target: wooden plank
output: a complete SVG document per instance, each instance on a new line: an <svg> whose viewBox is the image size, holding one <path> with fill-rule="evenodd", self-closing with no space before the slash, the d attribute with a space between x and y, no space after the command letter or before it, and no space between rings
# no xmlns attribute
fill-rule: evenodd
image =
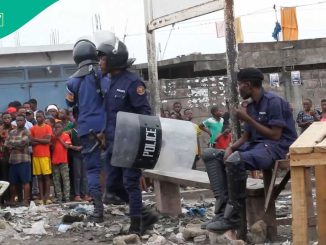
<svg viewBox="0 0 326 245"><path fill-rule="evenodd" d="M308 218L313 217L314 217L315 212L314 209L313 201L312 190L312 182L311 177L312 179L312 174L313 168L309 167L307 168L306 166L305 171L305 176L306 192L307 208L308 214Z"/></svg>
<svg viewBox="0 0 326 245"><path fill-rule="evenodd" d="M275 161L278 162L279 166L279 169L289 169L290 167L290 160L288 159L281 159L283 160L279 160Z"/></svg>
<svg viewBox="0 0 326 245"><path fill-rule="evenodd" d="M320 158L324 158L325 156L325 154L323 153L310 153L306 154L291 154L290 156L290 160L291 160L290 164L292 164L292 160L296 161L303 160L307 161L312 160L318 159Z"/></svg>
<svg viewBox="0 0 326 245"><path fill-rule="evenodd" d="M326 124L323 122L314 122L311 126L302 133L298 138L290 147L289 152L292 153L301 154L310 153L314 151L314 147L323 140L326 136Z"/></svg>
<svg viewBox="0 0 326 245"><path fill-rule="evenodd" d="M190 19L196 17L213 12L220 10L224 8L224 1L220 0L217 0L213 1L213 0L206 3L204 3L172 13L170 13L161 17L158 17L153 20L149 23L147 27L149 31L152 31L156 29L160 28L176 23ZM169 4L168 1L167 4Z"/></svg>
<svg viewBox="0 0 326 245"><path fill-rule="evenodd" d="M280 162L276 161L274 166L270 183L268 187L268 190L266 194L265 192L265 203L264 208L265 212L267 211L271 201L272 196L274 189L275 182L277 173L279 168L279 163Z"/></svg>
<svg viewBox="0 0 326 245"><path fill-rule="evenodd" d="M271 199L270 202L269 208L265 211L264 219L267 225L267 238L271 241L275 241L277 234L276 214L275 205L275 199ZM269 170L263 170L264 191L266 196L268 191L268 187L271 185L271 181L273 172L270 168Z"/></svg>
<svg viewBox="0 0 326 245"><path fill-rule="evenodd" d="M326 192L325 188L326 184L326 166L317 166L316 168L315 166L316 187L317 212L317 229L318 237L319 239L318 244L326 244Z"/></svg>
<svg viewBox="0 0 326 245"><path fill-rule="evenodd" d="M151 106L154 110L155 115L159 116L160 114L160 107L161 103L160 92L160 87L158 77L157 59L156 54L156 50L155 33L151 31L147 30L146 31L146 39L147 51L148 69L148 73L149 87L151 100ZM152 14L153 14L152 9L151 1L149 0L144 0L144 8L145 22L146 26L149 24L153 17Z"/></svg>
<svg viewBox="0 0 326 245"><path fill-rule="evenodd" d="M291 154L290 157L291 160L290 165L293 166L304 166L311 167L319 165L325 165L326 163L324 160L326 155L325 153L312 153L308 154Z"/></svg>
<svg viewBox="0 0 326 245"><path fill-rule="evenodd" d="M308 227L307 222L308 218L306 194L305 175L305 171L303 167L293 167L291 163L291 175L292 181L291 185L292 193L292 215L293 219L292 222L293 240L293 244L300 245L308 245Z"/></svg>
<svg viewBox="0 0 326 245"><path fill-rule="evenodd" d="M155 179L161 181L169 182L181 185L190 186L200 188L204 188L209 189L211 188L209 179L207 173L202 171L194 170L186 170L182 172L173 172L157 170L146 170L143 172L143 176Z"/></svg>
<svg viewBox="0 0 326 245"><path fill-rule="evenodd" d="M154 180L154 185L155 195L156 205L157 209L160 213L169 215L175 217L182 213L181 209L180 190L179 185L167 182L157 181L159 180Z"/></svg>
<svg viewBox="0 0 326 245"><path fill-rule="evenodd" d="M211 187L209 179L207 173L203 171L193 170L186 170L182 172L173 172L158 170L145 170L142 174L146 177L158 180L177 184L182 185L195 187L200 188L210 189ZM261 194L264 188L263 180L259 179L247 178L247 194L252 195Z"/></svg>
<svg viewBox="0 0 326 245"><path fill-rule="evenodd" d="M314 147L314 152L318 153L316 152L322 153L326 153L326 138L323 140Z"/></svg>
<svg viewBox="0 0 326 245"><path fill-rule="evenodd" d="M275 186L273 193L273 195L275 199L278 197L282 190L284 190L286 185L288 182L290 178L290 173L291 173L289 169L286 174L281 181L278 186Z"/></svg>

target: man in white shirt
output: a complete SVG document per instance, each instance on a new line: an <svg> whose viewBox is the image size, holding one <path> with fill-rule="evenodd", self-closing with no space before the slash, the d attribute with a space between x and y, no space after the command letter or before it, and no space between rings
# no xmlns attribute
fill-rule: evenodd
<svg viewBox="0 0 326 245"><path fill-rule="evenodd" d="M20 107L18 110L17 115L21 114L25 116L26 118L26 109L24 107ZM26 120L25 121L25 129L29 131L31 127L32 129L33 125L31 122L30 122ZM17 124L15 119L12 123L11 123L13 127L17 127Z"/></svg>

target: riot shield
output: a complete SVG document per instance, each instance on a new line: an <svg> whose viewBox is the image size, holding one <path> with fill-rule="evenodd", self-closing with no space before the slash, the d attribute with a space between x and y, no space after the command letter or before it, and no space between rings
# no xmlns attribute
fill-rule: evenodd
<svg viewBox="0 0 326 245"><path fill-rule="evenodd" d="M186 168L191 169L195 157L197 144L197 140L195 128L193 123L186 121L162 118L154 116L149 116L123 112L118 112L111 164L118 167L137 168L152 169L169 170L179 168L185 169Z"/></svg>

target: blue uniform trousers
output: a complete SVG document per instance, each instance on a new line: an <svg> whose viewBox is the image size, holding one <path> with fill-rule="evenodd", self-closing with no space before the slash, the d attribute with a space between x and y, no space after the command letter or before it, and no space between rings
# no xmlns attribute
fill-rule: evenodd
<svg viewBox="0 0 326 245"><path fill-rule="evenodd" d="M107 177L106 187L108 192L113 193L122 199L127 202L129 201L129 206L130 216L141 216L142 202L142 195L140 185L141 171L140 169L116 167L112 166L110 162L111 158L111 154L108 154Z"/></svg>
<svg viewBox="0 0 326 245"><path fill-rule="evenodd" d="M281 159L279 156L280 149L278 149L278 146L269 144L264 142L246 142L236 150L240 153L241 161L245 164L245 168L249 170L259 170L272 168L275 161Z"/></svg>
<svg viewBox="0 0 326 245"><path fill-rule="evenodd" d="M96 139L93 139L88 136L90 135L85 135L80 137L81 143L83 147L82 151L84 164L86 165L87 174L88 182L89 194L94 198L98 196L102 196L101 186L100 184L101 162L101 151L99 147L95 148L92 152L89 153L88 150L92 148L96 142Z"/></svg>

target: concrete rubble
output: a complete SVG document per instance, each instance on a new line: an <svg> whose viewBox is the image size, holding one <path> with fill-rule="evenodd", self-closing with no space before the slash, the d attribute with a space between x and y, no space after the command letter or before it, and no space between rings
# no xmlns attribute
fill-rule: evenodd
<svg viewBox="0 0 326 245"><path fill-rule="evenodd" d="M98 224L91 223L86 221L87 216L93 211L93 206L89 203L79 203L57 204L36 206L32 201L29 207L5 208L0 210L0 244L22 244L26 245L33 244L71 244L75 243L86 244L97 244L101 243L122 245L127 244L145 244L149 245L182 244L229 244L238 245L247 243L237 239L235 234L230 231L223 234L212 233L205 230L200 229L200 224L214 216L214 200L201 198L200 200L183 200L182 202L184 213L176 218L161 215L159 222L153 226L152 230L148 231L141 237L127 234L129 228L128 207L124 205L118 206L111 205L105 206L105 222ZM266 224L259 220L250 230L248 237L249 244L273 244L266 241ZM291 226L282 226L279 230L279 242L274 244L291 244ZM289 209L291 199L286 196L280 196L280 202L277 203L277 207L283 217L291 213ZM199 215L189 214L189 208L205 208L205 216ZM148 199L143 205L153 208L156 204Z"/></svg>

